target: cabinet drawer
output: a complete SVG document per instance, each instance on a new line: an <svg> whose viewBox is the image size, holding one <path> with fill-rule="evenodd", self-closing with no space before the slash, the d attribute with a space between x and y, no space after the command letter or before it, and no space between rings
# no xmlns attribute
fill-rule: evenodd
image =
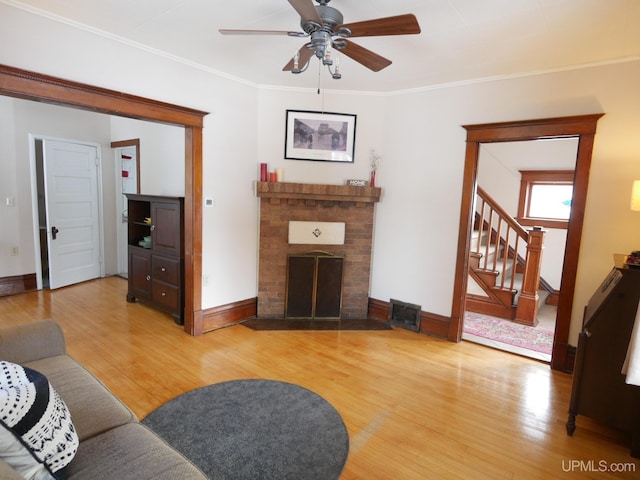
<svg viewBox="0 0 640 480"><path fill-rule="evenodd" d="M154 280L172 284L178 286L180 278L179 266L180 264L179 260L155 255L152 255L152 276Z"/></svg>
<svg viewBox="0 0 640 480"><path fill-rule="evenodd" d="M179 289L175 286L160 282L154 279L152 283L152 300L159 306L172 312L179 312Z"/></svg>

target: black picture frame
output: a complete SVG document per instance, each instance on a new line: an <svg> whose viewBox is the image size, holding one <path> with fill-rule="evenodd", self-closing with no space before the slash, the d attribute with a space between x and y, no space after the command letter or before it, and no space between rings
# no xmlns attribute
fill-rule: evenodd
<svg viewBox="0 0 640 480"><path fill-rule="evenodd" d="M285 159L350 163L354 163L356 123L357 116L353 114L292 110L286 110L285 146Z"/></svg>

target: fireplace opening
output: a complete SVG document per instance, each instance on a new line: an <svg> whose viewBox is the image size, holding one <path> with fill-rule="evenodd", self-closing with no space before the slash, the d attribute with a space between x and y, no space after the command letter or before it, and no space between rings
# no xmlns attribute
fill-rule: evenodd
<svg viewBox="0 0 640 480"><path fill-rule="evenodd" d="M344 257L321 251L311 251L300 254L292 254L288 256L285 310L285 318L296 319L310 319L337 320L341 319Z"/></svg>
<svg viewBox="0 0 640 480"><path fill-rule="evenodd" d="M414 304L398 301L400 300L390 299L390 322L392 326L396 326L408 329L416 332L420 332L420 316L421 306Z"/></svg>

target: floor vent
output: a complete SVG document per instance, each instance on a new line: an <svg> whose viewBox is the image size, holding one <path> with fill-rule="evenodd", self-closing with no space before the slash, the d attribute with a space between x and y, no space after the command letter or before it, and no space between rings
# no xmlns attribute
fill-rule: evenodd
<svg viewBox="0 0 640 480"><path fill-rule="evenodd" d="M422 306L403 302L392 299L390 301L390 322L392 326L396 326L408 329L416 332L420 332L420 315L421 307Z"/></svg>

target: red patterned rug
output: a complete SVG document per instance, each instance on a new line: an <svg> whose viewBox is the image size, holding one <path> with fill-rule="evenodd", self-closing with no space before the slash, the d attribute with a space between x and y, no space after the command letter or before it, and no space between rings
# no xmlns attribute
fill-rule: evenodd
<svg viewBox="0 0 640 480"><path fill-rule="evenodd" d="M507 320L486 316L472 312L466 312L464 320L464 332L495 341L538 352L551 355L552 351L553 338L554 332L550 330L527 326L515 323Z"/></svg>

